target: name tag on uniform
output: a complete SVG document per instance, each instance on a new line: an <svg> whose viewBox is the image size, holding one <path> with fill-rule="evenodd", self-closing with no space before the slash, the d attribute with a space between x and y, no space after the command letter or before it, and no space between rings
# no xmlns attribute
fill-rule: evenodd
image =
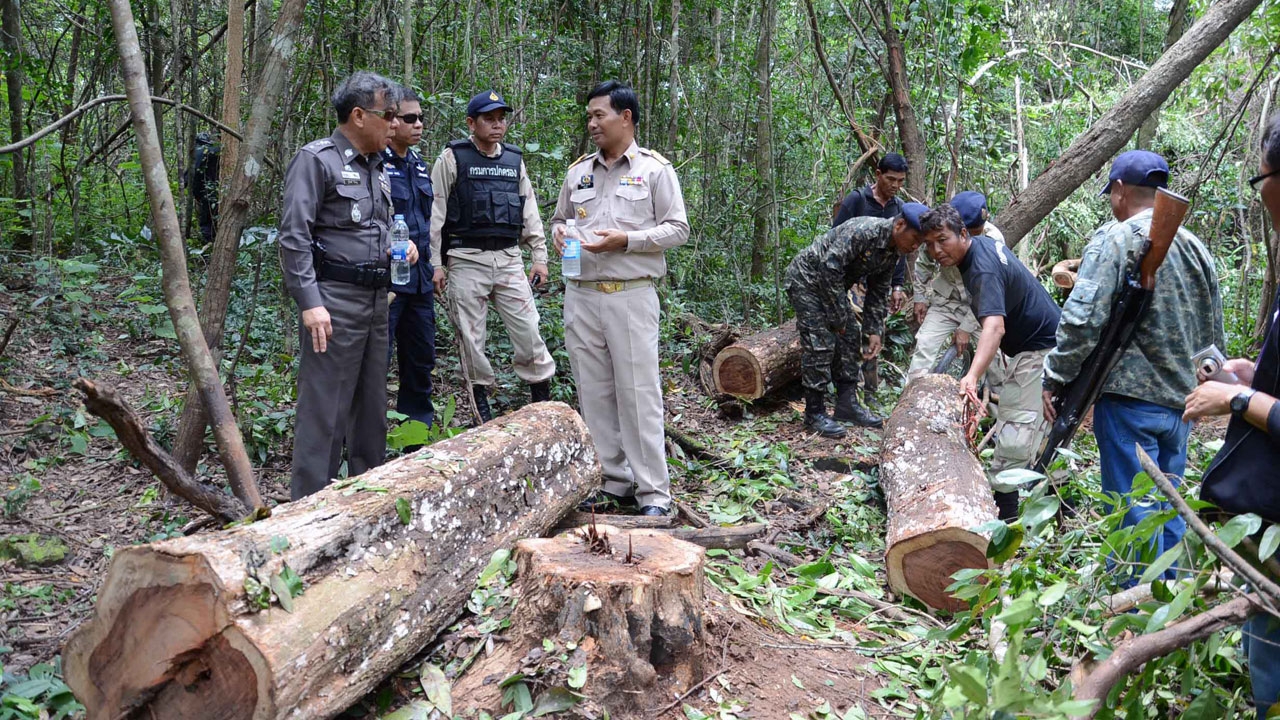
<svg viewBox="0 0 1280 720"><path fill-rule="evenodd" d="M588 189L594 187L594 178L593 174L583 174L578 181L577 189Z"/></svg>
<svg viewBox="0 0 1280 720"><path fill-rule="evenodd" d="M360 178L358 173L354 172L344 172L342 174L342 185L360 185Z"/></svg>
<svg viewBox="0 0 1280 720"><path fill-rule="evenodd" d="M392 167L388 167L386 172L389 177L403 177L404 175L401 171L397 169Z"/></svg>
<svg viewBox="0 0 1280 720"><path fill-rule="evenodd" d="M619 181L619 185L624 187L633 186L643 186L644 182L644 177L639 175L635 176L622 176Z"/></svg>

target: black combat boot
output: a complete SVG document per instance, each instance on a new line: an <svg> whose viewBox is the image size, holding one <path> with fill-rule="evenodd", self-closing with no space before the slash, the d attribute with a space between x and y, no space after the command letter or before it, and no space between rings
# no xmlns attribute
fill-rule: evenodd
<svg viewBox="0 0 1280 720"><path fill-rule="evenodd" d="M834 416L836 420L852 422L853 424L866 427L879 428L883 426L883 419L873 414L858 401L856 389L856 385L841 385L838 389L837 401L834 411Z"/></svg>
<svg viewBox="0 0 1280 720"><path fill-rule="evenodd" d="M998 518L1002 521L1009 523L1017 521L1019 517L1019 495L1016 490L1009 492L994 492L995 501L998 508Z"/></svg>
<svg viewBox="0 0 1280 720"><path fill-rule="evenodd" d="M821 392L809 392L806 396L806 407L804 415L804 428L816 432L825 437L834 438L844 437L846 433L845 428L826 415L824 399Z"/></svg>
<svg viewBox="0 0 1280 720"><path fill-rule="evenodd" d="M535 403L540 402L546 402L551 400L550 385L550 380L543 381L530 384L531 402Z"/></svg>
<svg viewBox="0 0 1280 720"><path fill-rule="evenodd" d="M486 386L480 385L472 385L472 390L476 405L476 408L480 416L481 423L486 423L492 420L492 413L488 402Z"/></svg>

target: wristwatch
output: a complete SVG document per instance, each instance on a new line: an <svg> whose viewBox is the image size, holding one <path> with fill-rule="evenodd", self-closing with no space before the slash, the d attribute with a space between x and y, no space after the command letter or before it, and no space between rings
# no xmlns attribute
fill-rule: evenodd
<svg viewBox="0 0 1280 720"><path fill-rule="evenodd" d="M1230 402L1230 409L1233 417L1241 418L1248 408L1251 400L1257 389L1250 388L1235 395Z"/></svg>

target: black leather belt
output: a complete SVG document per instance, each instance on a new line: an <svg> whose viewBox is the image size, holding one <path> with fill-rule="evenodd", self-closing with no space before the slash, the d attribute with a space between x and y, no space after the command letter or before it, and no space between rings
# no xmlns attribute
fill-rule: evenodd
<svg viewBox="0 0 1280 720"><path fill-rule="evenodd" d="M505 238L453 238L449 244L451 248L457 248L476 249L486 251L496 251L516 247L518 243L517 239Z"/></svg>
<svg viewBox="0 0 1280 720"><path fill-rule="evenodd" d="M390 273L388 268L373 262L354 264L346 263L325 259L318 264L317 268L320 279L347 283L370 288L388 288L390 284Z"/></svg>

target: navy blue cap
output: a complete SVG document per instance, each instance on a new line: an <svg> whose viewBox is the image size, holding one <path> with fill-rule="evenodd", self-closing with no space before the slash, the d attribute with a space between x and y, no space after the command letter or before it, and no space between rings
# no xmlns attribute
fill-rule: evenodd
<svg viewBox="0 0 1280 720"><path fill-rule="evenodd" d="M917 231L921 231L921 218L925 213L929 212L929 208L924 204L916 202L907 202L902 207L902 216L911 227Z"/></svg>
<svg viewBox="0 0 1280 720"><path fill-rule="evenodd" d="M955 195L950 202L960 215L962 222L966 228L977 226L984 222L983 212L987 207L987 201L985 195L976 191L963 191Z"/></svg>
<svg viewBox="0 0 1280 720"><path fill-rule="evenodd" d="M486 112L497 109L513 110L510 106L506 104L502 97L495 90L487 90L474 96L469 102L467 108L467 117L476 117Z"/></svg>
<svg viewBox="0 0 1280 720"><path fill-rule="evenodd" d="M1119 180L1128 185L1155 187L1167 187L1169 171L1169 166L1163 158L1155 153L1145 150L1134 150L1123 153L1117 157L1112 166L1107 183L1099 195L1109 195L1114 181Z"/></svg>

